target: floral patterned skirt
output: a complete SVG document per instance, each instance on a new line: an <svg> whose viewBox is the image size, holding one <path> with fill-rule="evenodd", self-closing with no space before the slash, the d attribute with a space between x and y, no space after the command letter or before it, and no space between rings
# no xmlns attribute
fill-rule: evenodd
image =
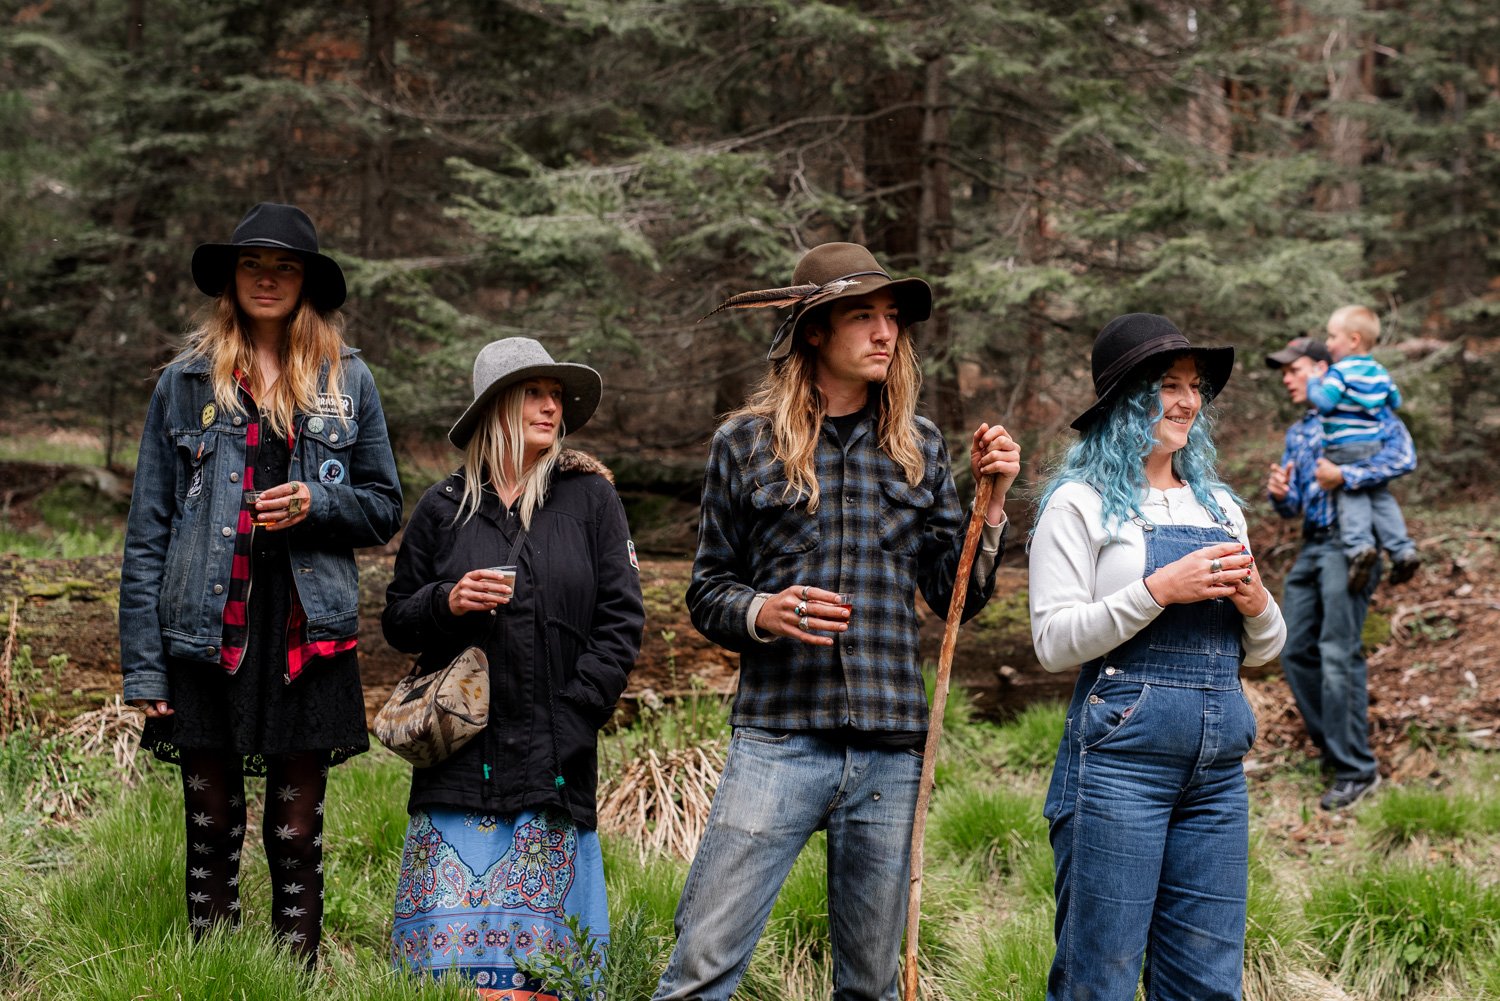
<svg viewBox="0 0 1500 1001"><path fill-rule="evenodd" d="M517 957L531 957L532 965L540 965L544 952L567 959L570 966L584 956L602 960L610 932L601 849L596 831L581 829L569 818L548 812L524 812L510 819L447 809L418 810L410 816L396 896L391 958L395 967L438 977L454 973L474 980L479 997L494 1001L552 1001L556 997L518 968ZM568 918L591 939L580 948L569 926ZM593 982L598 983L602 970L593 968Z"/></svg>

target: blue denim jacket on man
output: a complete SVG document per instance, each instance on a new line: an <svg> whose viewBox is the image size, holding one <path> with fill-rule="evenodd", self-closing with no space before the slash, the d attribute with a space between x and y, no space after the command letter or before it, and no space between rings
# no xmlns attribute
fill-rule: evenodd
<svg viewBox="0 0 1500 1001"><path fill-rule="evenodd" d="M169 364L157 382L144 425L127 528L120 591L121 664L125 699L169 700L165 656L205 662L205 670L217 669L246 464L247 415L227 413L215 402L208 360L196 358ZM293 582L307 616L307 639L345 639L357 633L358 587L353 548L386 543L400 527L402 495L383 413L372 375L354 349L344 349L340 396L321 393L318 412L294 415L296 434L288 479L306 482L311 498L307 521L289 531Z"/></svg>
<svg viewBox="0 0 1500 1001"><path fill-rule="evenodd" d="M1301 419L1288 428L1280 465L1293 464L1286 497L1280 499L1270 497L1273 507L1284 518L1302 517L1305 531L1328 528L1335 525L1335 513L1328 494L1317 484L1315 473L1317 461L1322 456L1325 444L1321 418L1316 410L1308 410ZM1417 464L1415 448L1404 422L1388 406L1377 413L1381 448L1377 453L1359 462L1340 466L1344 479L1343 490L1354 491L1382 485L1393 479L1413 471Z"/></svg>
<svg viewBox="0 0 1500 1001"><path fill-rule="evenodd" d="M853 729L872 732L921 731L928 726L928 704L918 662L916 588L939 616L947 615L966 524L951 474L947 447L937 426L922 417L915 418L925 471L917 485L908 485L903 468L880 450L874 416L865 415L842 448L830 423L820 429L814 468L822 492L818 511L809 514L803 496L786 496L787 474L769 447L769 422L762 418L738 416L722 424L711 441L703 491L700 537L687 597L694 627L715 643L741 655L741 672L731 725L777 729ZM773 593L800 584L845 593L853 608L848 631L836 635L832 649L783 638L763 643L749 633L748 612L756 593ZM978 613L994 590L995 574L971 576L964 611L966 618Z"/></svg>

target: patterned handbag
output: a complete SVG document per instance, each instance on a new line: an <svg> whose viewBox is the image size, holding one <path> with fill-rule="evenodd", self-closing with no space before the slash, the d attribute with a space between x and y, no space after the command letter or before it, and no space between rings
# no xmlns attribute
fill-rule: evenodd
<svg viewBox="0 0 1500 1001"><path fill-rule="evenodd" d="M393 752L417 767L432 767L465 745L487 725L489 714L490 676L487 657L479 646L470 646L439 671L420 676L416 668L398 683L389 699L376 715L372 728L377 738Z"/></svg>

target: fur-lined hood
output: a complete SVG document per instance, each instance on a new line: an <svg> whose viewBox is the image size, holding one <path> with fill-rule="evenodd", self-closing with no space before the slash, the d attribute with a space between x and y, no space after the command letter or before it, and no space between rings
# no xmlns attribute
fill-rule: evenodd
<svg viewBox="0 0 1500 1001"><path fill-rule="evenodd" d="M596 474L601 476L611 484L615 482L612 472L606 465L590 454L574 449L564 449L559 455L556 468L559 473L580 474Z"/></svg>

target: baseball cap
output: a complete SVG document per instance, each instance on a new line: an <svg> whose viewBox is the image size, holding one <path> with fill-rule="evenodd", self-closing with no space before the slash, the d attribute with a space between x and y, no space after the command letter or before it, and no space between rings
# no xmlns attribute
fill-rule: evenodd
<svg viewBox="0 0 1500 1001"><path fill-rule="evenodd" d="M1322 342L1306 336L1293 338L1282 350L1267 355L1265 359L1267 366L1271 368L1278 368L1291 363L1303 356L1311 358L1315 361L1328 363L1332 361L1330 353Z"/></svg>

